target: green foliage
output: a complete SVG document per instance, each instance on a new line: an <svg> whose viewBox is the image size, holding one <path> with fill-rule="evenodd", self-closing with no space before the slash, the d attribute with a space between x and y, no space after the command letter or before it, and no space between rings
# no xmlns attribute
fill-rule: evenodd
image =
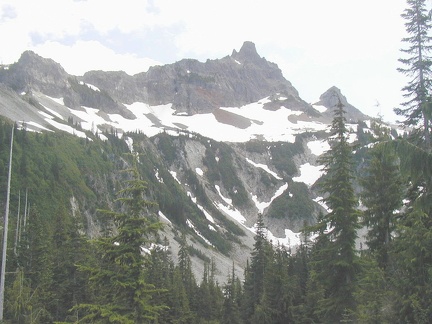
<svg viewBox="0 0 432 324"><path fill-rule="evenodd" d="M277 170L279 170L281 173L291 177L297 173L297 169L295 163L293 159L295 156L304 152L302 140L301 136L297 136L294 143L272 143L270 150L272 158L272 161Z"/></svg>
<svg viewBox="0 0 432 324"><path fill-rule="evenodd" d="M163 133L156 136L154 141L158 149L160 150L164 157L168 165L171 165L176 159L179 155L178 149L174 142L178 140L171 136L165 133Z"/></svg>
<svg viewBox="0 0 432 324"><path fill-rule="evenodd" d="M157 317L158 312L162 310L162 305L152 305L149 301L151 295L157 292L153 285L146 282L146 256L142 254L142 249L149 246L152 241L151 237L155 235L161 227L160 223L155 222L150 215L154 203L143 199L146 188L146 183L140 179L135 159L133 169L126 170L131 174L131 178L125 181L125 188L119 191L119 197L117 201L121 205L123 212L105 210L101 211L113 220L116 234L94 240L94 247L100 256L98 267L81 266L82 270L90 274L89 280L95 293L98 297L93 303L81 304L74 308L84 311L85 316L80 320L85 322L106 321L112 323L142 323ZM112 284L107 286L107 281Z"/></svg>
<svg viewBox="0 0 432 324"><path fill-rule="evenodd" d="M403 88L404 96L407 100L402 104L403 108L399 108L395 109L396 114L405 117L404 124L412 126L417 130L412 133L424 139L424 143L428 149L431 149L430 124L432 116L431 111L432 106L429 93L432 79L432 60L430 54L432 47L432 39L429 34L432 26L430 14L427 9L426 0L407 0L407 7L402 15L405 20L405 24L407 36L401 40L408 46L401 50L406 57L398 60L405 66L398 69L398 71L409 77L409 83Z"/></svg>
<svg viewBox="0 0 432 324"><path fill-rule="evenodd" d="M324 200L331 211L320 219L317 224L318 236L317 242L322 242L317 246L315 257L316 268L318 279L322 281L325 292L324 298L319 301L320 308L326 321L340 321L346 311L353 311L355 304L352 292L356 278L358 262L355 250L355 241L357 237L358 221L359 212L356 210L357 202L353 189L352 150L348 142L348 132L344 115L343 106L340 101L336 108L331 130L332 141L330 150L322 157L321 161L324 165L325 177L321 185L322 192L327 195Z"/></svg>
<svg viewBox="0 0 432 324"><path fill-rule="evenodd" d="M227 145L223 143L216 143L212 142L211 145L207 145L205 155L203 159L203 164L207 167L208 171L207 175L210 181L214 182L221 181L224 187L228 192L229 195L233 202L233 206L244 207L248 201L248 194L237 174L235 166L235 162L233 159L233 153L231 148Z"/></svg>
<svg viewBox="0 0 432 324"><path fill-rule="evenodd" d="M279 218L288 218L294 220L306 220L311 218L315 210L314 205L312 201L309 197L309 191L307 187L304 183L293 182L289 185L289 189L275 199L270 206L267 215L268 217Z"/></svg>
<svg viewBox="0 0 432 324"><path fill-rule="evenodd" d="M381 145L376 145L370 152L370 158L367 164L364 177L360 180L363 190L361 197L363 203L366 208L363 213L363 224L368 227L367 244L370 250L376 254L380 267L385 268L389 262L388 257L389 248L395 228L395 217L402 204L402 182L399 171L398 161L395 153Z"/></svg>

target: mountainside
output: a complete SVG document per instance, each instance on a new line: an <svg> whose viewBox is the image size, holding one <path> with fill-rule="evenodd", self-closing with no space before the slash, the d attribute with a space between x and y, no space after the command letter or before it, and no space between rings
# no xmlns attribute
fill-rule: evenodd
<svg viewBox="0 0 432 324"><path fill-rule="evenodd" d="M152 67L146 72L130 76L123 72L90 71L82 76L70 76L58 63L26 51L15 64L0 67L0 115L17 123L18 127L35 133L26 134L36 143L41 132L47 140L40 148L53 159L44 170L32 171L38 174L58 173L51 183L66 188L59 202L67 205L71 215L79 215L88 236L98 235L104 224L97 216L96 209L109 204L114 195L117 179L126 162L122 154L133 151L139 153L143 176L149 184L149 196L158 203L158 215L166 225L164 233L170 240L174 257L178 248L179 231L188 231L189 243L195 248L195 269L202 269L203 260L215 258L221 279L225 277L233 261L240 277L253 244L254 228L258 214L263 213L269 237L274 242L293 247L300 242L299 232L305 223L313 223L322 207L314 185L322 173L315 160L327 149L328 125L332 118L332 110L338 99L344 104L353 134L352 139L366 146L368 136L372 136L370 118L351 105L336 87L329 88L313 105L306 103L276 65L259 56L253 43L245 42L240 50L220 59L202 62L186 59L169 65ZM87 156L80 162L76 156L55 150L67 150L71 142L104 166L98 171L97 163L86 166ZM37 180L24 181L21 173L18 191L29 187L38 188ZM34 156L24 154L23 147L20 158L37 163ZM72 133L70 140L63 132ZM7 153L3 146L4 162ZM47 183L47 192L53 191Z"/></svg>

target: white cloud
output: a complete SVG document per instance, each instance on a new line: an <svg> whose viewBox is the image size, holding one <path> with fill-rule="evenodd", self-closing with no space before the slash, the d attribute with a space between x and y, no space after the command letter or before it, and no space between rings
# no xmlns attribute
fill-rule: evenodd
<svg viewBox="0 0 432 324"><path fill-rule="evenodd" d="M126 54L120 54L116 53L111 49L104 46L96 41L78 41L71 46L67 46L57 42L47 42L32 48L35 52L44 57L50 57L56 61L61 63L67 72L74 75L82 75L86 72L92 70L116 71L121 70L132 75L141 72L147 71L150 66L162 63L146 58L141 58L132 53Z"/></svg>
<svg viewBox="0 0 432 324"><path fill-rule="evenodd" d="M7 47L1 47L0 63L13 63L25 49L33 49L41 55L53 58L65 67L68 72L79 75L90 69L123 70L131 74L143 71L156 60L162 60L167 64L183 58L195 58L201 60L229 55L233 49L239 50L244 40L251 40L257 45L258 53L279 66L287 79L291 81L306 101L311 102L332 85L338 86L353 105L374 116L376 99L381 103L382 115L391 116L392 109L402 101L400 90L407 80L396 71L404 29L403 21L400 15L406 6L406 0L325 0L257 0L251 5L250 1L238 0L199 1L195 0L130 0L116 1L94 0L31 1L25 0L0 0L0 38ZM130 38L124 45L113 39L113 34ZM158 47L165 52L158 54ZM151 43L149 38L159 40ZM118 48L122 46L131 46L131 48Z"/></svg>

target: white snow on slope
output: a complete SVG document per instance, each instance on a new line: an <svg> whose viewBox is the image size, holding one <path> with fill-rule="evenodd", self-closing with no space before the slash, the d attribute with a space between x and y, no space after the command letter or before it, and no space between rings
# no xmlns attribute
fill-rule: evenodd
<svg viewBox="0 0 432 324"><path fill-rule="evenodd" d="M302 174L298 177L294 177L293 180L297 182L304 182L306 185L311 186L320 178L323 172L322 170L322 166L313 166L309 163L306 163L300 166L300 174Z"/></svg>
<svg viewBox="0 0 432 324"><path fill-rule="evenodd" d="M256 167L258 167L262 169L273 176L275 178L279 180L282 180L282 178L278 176L275 172L271 171L267 165L263 164L259 164L254 162L248 158L246 158L246 161Z"/></svg>
<svg viewBox="0 0 432 324"><path fill-rule="evenodd" d="M87 137L84 132L77 130L74 128L68 125L54 121L54 120L47 118L46 117L46 121L54 127L61 130L65 131L69 133L77 136L83 138L87 138Z"/></svg>
<svg viewBox="0 0 432 324"><path fill-rule="evenodd" d="M266 228L267 238L272 241L274 245L277 245L278 243L287 247L291 246L295 246L300 244L300 233L295 233L288 229L285 229L285 237L281 238L275 236ZM256 224L250 228L245 225L246 219L242 214L229 203L228 206L221 203L215 203L216 207L227 215L232 218L245 228L253 233L256 233ZM281 194L288 188L288 184L284 184L284 185L280 187L271 200L272 201ZM253 197L254 201L257 205L258 209L262 212L263 209L271 203L260 203L256 201L256 196ZM232 201L222 196L220 192L220 189L217 185L216 188L220 195L226 202Z"/></svg>
<svg viewBox="0 0 432 324"><path fill-rule="evenodd" d="M212 246L214 245L208 240L197 230L192 222L188 219L187 218L186 222L189 227L200 237L209 245Z"/></svg>
<svg viewBox="0 0 432 324"><path fill-rule="evenodd" d="M30 122L26 122L27 125L32 126L41 130L52 132L53 132L52 130L48 129L37 123L32 121L28 121Z"/></svg>
<svg viewBox="0 0 432 324"><path fill-rule="evenodd" d="M170 171L172 170L169 171L173 178L180 184L181 184L181 183L177 177L177 173L174 171Z"/></svg>
<svg viewBox="0 0 432 324"><path fill-rule="evenodd" d="M160 211L158 211L158 214L159 216L170 224L172 224L172 222Z"/></svg>
<svg viewBox="0 0 432 324"><path fill-rule="evenodd" d="M314 155L319 156L321 155L330 149L330 146L327 141L319 140L315 140L313 141L309 141L307 144L308 147Z"/></svg>
<svg viewBox="0 0 432 324"><path fill-rule="evenodd" d="M220 122L213 113L199 114L188 116L176 113L171 104L153 106L140 102L124 105L136 117L132 119L127 119L118 114L108 114L104 116L98 109L81 106L82 110L66 109L81 120L81 127L86 130L96 131L99 127L99 131L109 126L114 127L119 133L140 131L150 137L165 131L173 135L177 135L183 131L200 134L218 141L233 142L244 142L257 138L269 141L277 141L294 142L296 135L306 130L313 131L325 130L328 125L317 122L301 121L293 122L289 120L289 116L299 116L303 112L291 110L282 106L274 111L264 109L264 104L270 101L266 98L260 101L240 107L220 107L219 112L226 115L227 122ZM63 98L49 98L53 101L64 106ZM56 117L66 118L52 110L47 110ZM233 125L240 121L241 125L237 127ZM152 120L159 120L156 126Z"/></svg>
<svg viewBox="0 0 432 324"><path fill-rule="evenodd" d="M83 107L84 111L77 110L68 108L70 109L68 110L73 114L78 117L82 120L80 124L83 129L91 131L94 131L97 126L98 125L102 125L107 123L105 119L99 116L98 113L101 111L98 109L82 106Z"/></svg>
<svg viewBox="0 0 432 324"><path fill-rule="evenodd" d="M85 85L91 89L95 91L101 92L99 91L101 90L97 87L93 85L88 83L84 83L83 81L78 82L82 85Z"/></svg>
<svg viewBox="0 0 432 324"><path fill-rule="evenodd" d="M328 110L328 108L324 106L320 105L312 105L314 109L315 109L321 113L322 113Z"/></svg>
<svg viewBox="0 0 432 324"><path fill-rule="evenodd" d="M273 245L277 246L278 244L287 247L299 246L301 242L301 238L300 237L301 233L296 233L288 229L285 229L285 237L283 238L279 238L275 236L270 232L272 231L267 230L267 239L273 243Z"/></svg>
<svg viewBox="0 0 432 324"><path fill-rule="evenodd" d="M64 101L65 100L61 97L62 98L57 98L46 96L47 97L53 101L61 105L65 106Z"/></svg>
<svg viewBox="0 0 432 324"><path fill-rule="evenodd" d="M286 183L280 187L276 192L272 198L267 202L259 202L256 195L252 195L252 199L254 202L260 213L263 213L264 209L266 208L270 205L272 201L282 194L288 187L288 183Z"/></svg>
<svg viewBox="0 0 432 324"><path fill-rule="evenodd" d="M43 106L48 112L56 117L57 117L62 120L64 120L63 116L59 114L55 111L45 106ZM40 112L41 114L43 113L41 112ZM52 119L49 117L48 117L48 118ZM47 116L49 116L48 114Z"/></svg>
<svg viewBox="0 0 432 324"><path fill-rule="evenodd" d="M193 196L191 192L187 192L187 194L191 199L196 206L203 212L207 220L212 223L215 224L214 218L205 210L203 206L199 205L197 202L197 198Z"/></svg>

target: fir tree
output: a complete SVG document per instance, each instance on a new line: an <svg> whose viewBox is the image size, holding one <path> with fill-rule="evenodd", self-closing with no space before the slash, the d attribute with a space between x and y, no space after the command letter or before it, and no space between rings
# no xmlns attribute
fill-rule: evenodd
<svg viewBox="0 0 432 324"><path fill-rule="evenodd" d="M197 293L197 283L193 272L192 271L192 265L191 260L189 255L188 246L185 234L183 232L180 241L180 248L178 254L178 267L181 277L182 282L187 296L189 300L189 305L192 311L197 310L196 291Z"/></svg>
<svg viewBox="0 0 432 324"><path fill-rule="evenodd" d="M321 187L322 191L326 196L324 200L330 210L316 225L322 229L319 234L318 241L325 242L317 252L317 259L314 261L319 263L318 279L323 281L325 292L325 298L320 302L323 318L328 322L341 320L343 313L354 309L353 289L357 271L357 257L355 247L355 242L357 235L359 213L356 208L357 203L353 188L352 149L348 141L348 130L346 126L345 111L340 99L336 107L331 129L331 148L325 154L321 160L325 174Z"/></svg>
<svg viewBox="0 0 432 324"><path fill-rule="evenodd" d="M151 207L155 204L144 199L146 184L139 176L137 163L137 159L135 156L133 168L127 170L131 175L130 180L126 180L126 187L120 191L117 202L121 204L122 212L118 212L106 210L101 211L111 217L116 227L116 233L111 236L98 238L95 242L95 247L101 257L99 267L81 267L90 274L90 281L97 297L94 303L82 304L74 308L85 312L85 316L79 322L104 323L144 323L154 319L163 307L158 305L151 305L149 299L157 291L153 286L146 282L146 258L142 249L151 243L151 235L156 233L160 228L160 223L155 222L149 214Z"/></svg>
<svg viewBox="0 0 432 324"><path fill-rule="evenodd" d="M238 301L239 296L237 296L238 291L237 282L234 270L234 264L233 266L231 275L228 276L226 285L224 287L224 300L222 310L222 318L221 322L225 324L238 324L242 323L240 311Z"/></svg>
<svg viewBox="0 0 432 324"><path fill-rule="evenodd" d="M259 214L257 222L255 226L256 230L254 246L252 253L250 266L247 266L245 272L245 277L243 301L243 316L246 321L251 319L261 301L263 295L265 271L273 253L271 245L267 240L265 227L262 214Z"/></svg>
<svg viewBox="0 0 432 324"><path fill-rule="evenodd" d="M378 263L381 268L385 269L388 263L389 248L396 225L396 213L401 208L402 202L402 183L397 156L393 150L382 145L375 145L370 152L370 158L367 166L365 170L365 176L360 180L363 190L361 196L362 202L366 209L363 213L363 223L368 228L367 243L370 251L376 255ZM388 136L384 136L381 140L389 140Z"/></svg>
<svg viewBox="0 0 432 324"><path fill-rule="evenodd" d="M293 285L288 274L289 264L289 253L284 247L278 246L273 253L271 261L266 268L264 280L264 284L263 295L261 301L262 311L266 313L266 318L270 319L269 323L280 324L292 322L291 309L293 297L292 295L293 289Z"/></svg>
<svg viewBox="0 0 432 324"><path fill-rule="evenodd" d="M408 7L402 15L406 22L405 25L408 36L402 39L408 46L401 51L408 56L399 60L405 67L397 69L409 77L410 81L402 90L407 101L402 104L403 108L394 109L397 114L405 117L404 123L407 125L418 127L424 140L426 147L431 150L430 125L432 115L431 112L432 107L430 98L431 74L431 68L432 62L429 54L432 48L431 39L429 33L431 26L430 16L426 9L426 0L407 0Z"/></svg>

